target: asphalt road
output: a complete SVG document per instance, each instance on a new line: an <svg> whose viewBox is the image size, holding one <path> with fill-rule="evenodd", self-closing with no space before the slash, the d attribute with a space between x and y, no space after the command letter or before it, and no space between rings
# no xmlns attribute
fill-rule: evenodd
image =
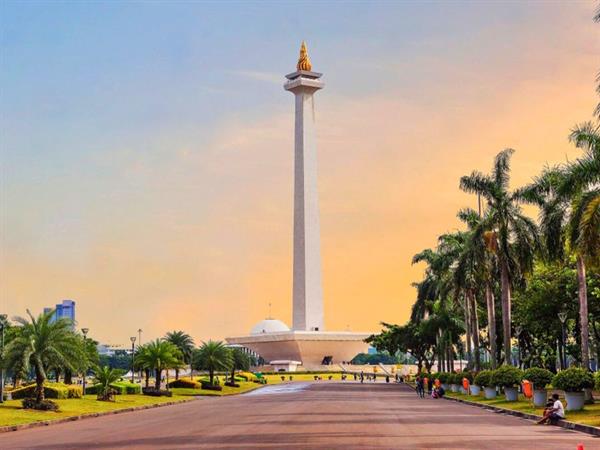
<svg viewBox="0 0 600 450"><path fill-rule="evenodd" d="M583 443L585 450L600 449L600 440L587 435L550 426L536 426L532 422L445 400L420 399L408 388L396 385L343 383L323 381L316 383L294 383L289 385L271 386L244 395L219 398L205 398L185 404L89 419L8 433L0 435L0 449L54 450L81 449L241 449L503 449L544 449L576 450L577 444Z"/></svg>

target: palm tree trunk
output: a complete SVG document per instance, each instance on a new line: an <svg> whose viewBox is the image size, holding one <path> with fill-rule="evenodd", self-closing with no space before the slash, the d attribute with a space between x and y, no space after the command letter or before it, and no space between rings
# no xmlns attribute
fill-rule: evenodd
<svg viewBox="0 0 600 450"><path fill-rule="evenodd" d="M481 363L480 359L479 338L479 328L478 321L477 304L474 292L470 289L470 299L472 314L472 324L473 328L472 332L473 338L474 357L475 361L474 366L477 373L480 369Z"/></svg>
<svg viewBox="0 0 600 450"><path fill-rule="evenodd" d="M145 386L147 389L149 385L150 371L149 369L145 369Z"/></svg>
<svg viewBox="0 0 600 450"><path fill-rule="evenodd" d="M504 349L504 359L506 364L512 365L511 331L511 295L510 280L506 261L502 260L501 263L501 281L502 313Z"/></svg>
<svg viewBox="0 0 600 450"><path fill-rule="evenodd" d="M175 368L175 380L178 380L179 378L179 368Z"/></svg>
<svg viewBox="0 0 600 450"><path fill-rule="evenodd" d="M488 280L485 287L485 292L487 308L488 322L488 333L490 344L491 361L491 365L492 369L496 369L497 364L496 355L496 333L495 310L495 306L494 295Z"/></svg>
<svg viewBox="0 0 600 450"><path fill-rule="evenodd" d="M462 298L464 298L464 308L466 339L466 348L467 364L471 363L471 335L470 331L471 329L470 322L471 324L470 317L470 312L469 303L467 299L466 295Z"/></svg>
<svg viewBox="0 0 600 450"><path fill-rule="evenodd" d="M578 254L577 259L577 270L578 286L579 308L580 318L581 340L582 362L582 367L588 370L590 366L589 361L589 325L588 312L587 293L586 272L585 263L582 257Z"/></svg>
<svg viewBox="0 0 600 450"><path fill-rule="evenodd" d="M586 270L585 263L581 255L577 255L577 262L578 293L579 301L580 323L582 361L582 367L590 371L589 350L589 325L588 310L587 293ZM593 403L594 401L592 391L591 389L585 389L585 399L586 403Z"/></svg>
<svg viewBox="0 0 600 450"><path fill-rule="evenodd" d="M46 377L42 366L41 365L41 361L36 361L35 367L36 381L36 403L41 403L45 398L45 393L44 384Z"/></svg>
<svg viewBox="0 0 600 450"><path fill-rule="evenodd" d="M161 370L157 368L155 370L155 386L156 390L160 390L161 382L161 376L162 370Z"/></svg>
<svg viewBox="0 0 600 450"><path fill-rule="evenodd" d="M211 368L209 371L209 383L212 387L213 383L214 375L214 372Z"/></svg>

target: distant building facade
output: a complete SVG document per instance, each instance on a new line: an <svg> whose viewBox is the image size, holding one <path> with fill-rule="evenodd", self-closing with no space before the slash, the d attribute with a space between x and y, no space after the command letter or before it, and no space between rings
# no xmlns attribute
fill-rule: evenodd
<svg viewBox="0 0 600 450"><path fill-rule="evenodd" d="M49 313L54 309L54 313L51 320L55 321L62 318L70 320L74 325L76 316L75 313L75 301L71 300L64 300L60 303L56 304L55 308L48 308L50 307L44 308L44 313Z"/></svg>

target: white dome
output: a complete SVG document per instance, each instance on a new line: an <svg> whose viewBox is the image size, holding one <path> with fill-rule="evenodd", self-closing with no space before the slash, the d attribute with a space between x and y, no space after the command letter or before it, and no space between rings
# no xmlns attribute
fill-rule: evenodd
<svg viewBox="0 0 600 450"><path fill-rule="evenodd" d="M281 332L290 331L289 327L286 324L279 320L273 319L265 319L254 326L251 331L251 335L256 335L266 333Z"/></svg>

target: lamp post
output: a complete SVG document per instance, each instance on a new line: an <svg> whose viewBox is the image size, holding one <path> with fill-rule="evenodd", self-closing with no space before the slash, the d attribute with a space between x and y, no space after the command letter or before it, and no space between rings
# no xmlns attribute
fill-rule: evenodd
<svg viewBox="0 0 600 450"><path fill-rule="evenodd" d="M562 349L561 362L561 369L566 369L567 362L566 359L566 347L565 349L566 341L566 331L565 326L567 318L567 312L559 312L558 316L561 323L561 345Z"/></svg>
<svg viewBox="0 0 600 450"><path fill-rule="evenodd" d="M133 385L134 381L134 359L135 345L136 337L134 336L132 337L130 337L131 345L132 343L131 356L131 382Z"/></svg>
<svg viewBox="0 0 600 450"><path fill-rule="evenodd" d="M86 385L86 378L87 366L86 362L85 361L84 364L82 382L82 386L83 390L82 395L83 397L85 395ZM84 349L86 346L86 338L88 331L89 333L89 328L83 328L81 330L83 335L84 345Z"/></svg>
<svg viewBox="0 0 600 450"><path fill-rule="evenodd" d="M0 403L4 403L4 357L3 353L4 349L4 331L7 318L7 314L0 314L0 327L1 335L0 350L0 354L2 357L2 366L0 369Z"/></svg>

